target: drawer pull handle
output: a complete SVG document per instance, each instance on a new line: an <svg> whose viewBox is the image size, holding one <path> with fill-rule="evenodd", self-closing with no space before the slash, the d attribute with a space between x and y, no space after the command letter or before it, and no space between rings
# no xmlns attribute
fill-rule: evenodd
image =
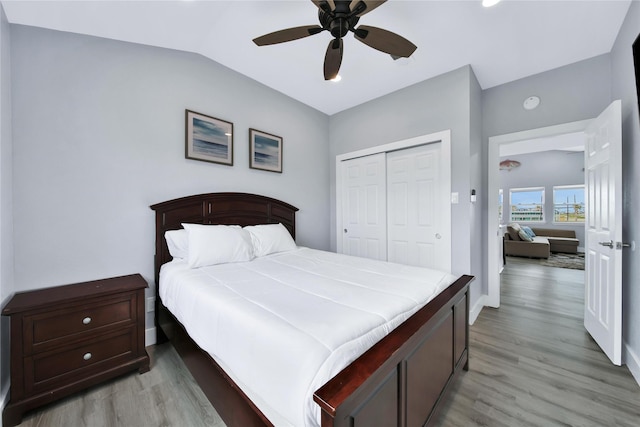
<svg viewBox="0 0 640 427"><path fill-rule="evenodd" d="M85 317L82 322L83 322L83 324L87 325L91 323L92 319L89 317Z"/></svg>
<svg viewBox="0 0 640 427"><path fill-rule="evenodd" d="M92 358L92 354L90 352L85 354L84 353L83 359L86 361L90 360Z"/></svg>

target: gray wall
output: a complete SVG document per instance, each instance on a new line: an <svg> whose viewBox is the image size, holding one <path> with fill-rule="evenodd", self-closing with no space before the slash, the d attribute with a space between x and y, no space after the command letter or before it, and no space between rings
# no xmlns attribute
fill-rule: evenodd
<svg viewBox="0 0 640 427"><path fill-rule="evenodd" d="M634 241L640 245L640 224L637 219L640 208L640 147L640 119L638 109L632 51L632 44L640 32L640 3L633 1L612 51L612 98L622 100L623 129L622 127L623 145L623 237L625 242ZM640 285L640 250L634 252L627 250L623 252L623 320L624 359L634 374L636 379L640 382Z"/></svg>
<svg viewBox="0 0 640 427"><path fill-rule="evenodd" d="M598 116L611 101L611 59L609 53L596 57L495 87L483 91L483 131L485 142L489 137L593 118ZM541 100L539 107L533 110L525 110L522 105L524 100L531 95L539 96Z"/></svg>
<svg viewBox="0 0 640 427"><path fill-rule="evenodd" d="M469 76L470 80L470 102L469 106L470 120L470 157L469 161L470 177L470 188L476 190L477 202L469 204L470 239L471 263L471 271L476 277L477 285L472 288L472 308L476 298L479 298L485 285L484 279L486 275L486 260L481 254L486 253L486 243L483 231L485 226L480 195L485 191L482 185L482 178L487 162L483 156L482 125L482 90L474 73L472 71ZM470 190L466 193L461 193L461 198L470 200Z"/></svg>
<svg viewBox="0 0 640 427"><path fill-rule="evenodd" d="M172 198L206 192L235 191L256 193L278 198L298 207L298 244L321 249L329 249L327 163L317 161L328 157L328 116L199 55L23 26L11 26L13 110L13 167L15 290L25 290L138 272L151 284L147 295L153 294L154 216L148 206ZM184 159L184 115L187 108L234 123L234 167ZM284 137L283 174L248 169L248 129L252 127ZM147 326L152 327L152 315L147 316Z"/></svg>
<svg viewBox="0 0 640 427"><path fill-rule="evenodd" d="M13 225L12 204L12 150L11 101L10 27L0 4L0 301L3 307L6 300L13 292L13 234L12 229ZM7 374L9 370L8 320L4 315L0 321L1 328L0 337L0 404L5 400L8 391L9 379Z"/></svg>
<svg viewBox="0 0 640 427"><path fill-rule="evenodd" d="M500 171L500 183L503 190L505 215L502 222L506 225L509 221L508 213L509 193L510 188L545 187L545 210L544 214L545 224L533 224L532 227L566 229L573 229L580 242L579 246L584 248L584 237L585 231L584 224L553 224L553 187L559 185L584 185L584 152L570 153L559 151L548 151L526 154L508 156L508 159L520 161L521 166L513 169Z"/></svg>
<svg viewBox="0 0 640 427"><path fill-rule="evenodd" d="M329 160L331 223L330 230L335 230L336 223L335 186L335 159L337 155L450 129L452 141L452 192L460 192L460 203L452 206L452 269L455 274L474 274L479 278L472 284L472 305L479 299L483 272L472 268L471 255L471 241L482 239L480 227L472 229L472 212L479 217L480 204L471 205L469 197L472 180L471 170L481 171L480 159L477 154L480 150L479 130L480 102L480 89L470 67L466 66L395 92L334 115L330 119L330 143ZM335 233L331 232L331 249L335 250L337 245ZM472 145L476 155L472 156ZM481 269L479 262L476 268ZM476 181L480 173L476 173Z"/></svg>

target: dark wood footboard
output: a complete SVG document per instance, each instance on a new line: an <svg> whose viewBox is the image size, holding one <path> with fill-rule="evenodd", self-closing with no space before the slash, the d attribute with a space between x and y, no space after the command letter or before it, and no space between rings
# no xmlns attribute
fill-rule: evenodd
<svg viewBox="0 0 640 427"><path fill-rule="evenodd" d="M322 427L422 426L431 423L446 392L460 371L468 368L469 283L473 280L473 276L462 276L445 290L314 393L314 401L320 404ZM213 193L186 197L150 206L156 213L156 246L155 265L156 287L156 324L159 342L169 338L205 394L229 427L266 426L272 425L213 359L193 342L182 326L162 304L157 287L161 265L171 260L164 238L165 231L180 228L182 222L209 224L232 224L249 225L280 222L286 226L295 238L295 214L297 208L280 201L262 196L238 193Z"/></svg>
<svg viewBox="0 0 640 427"><path fill-rule="evenodd" d="M468 333L469 283L473 280L473 276L462 276L446 290L339 373L314 394L314 399L322 408L322 427L406 426L410 427L428 425L435 417L439 403L459 372L468 369Z"/></svg>

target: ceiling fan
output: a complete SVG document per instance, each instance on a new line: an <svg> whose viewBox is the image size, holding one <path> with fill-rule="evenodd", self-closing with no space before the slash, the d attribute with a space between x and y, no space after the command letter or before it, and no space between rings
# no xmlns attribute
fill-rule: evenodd
<svg viewBox="0 0 640 427"><path fill-rule="evenodd" d="M254 43L259 46L271 45L299 39L314 35L326 30L330 32L333 37L329 44L325 55L324 68L324 80L332 80L338 75L343 55L343 39L349 31L353 32L356 39L373 48L391 55L395 59L402 57L409 57L417 48L413 43L397 34L377 27L362 25L356 28L359 18L386 2L386 0L311 0L318 8L318 14L320 25L312 25L295 27L273 32L253 39Z"/></svg>

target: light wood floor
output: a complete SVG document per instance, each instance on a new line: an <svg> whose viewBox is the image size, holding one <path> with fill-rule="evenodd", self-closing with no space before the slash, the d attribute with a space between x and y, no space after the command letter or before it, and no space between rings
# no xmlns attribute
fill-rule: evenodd
<svg viewBox="0 0 640 427"><path fill-rule="evenodd" d="M502 275L501 309L485 308L470 330L470 371L462 373L445 402L438 424L442 426L537 426L640 426L640 388L626 368L613 366L582 327L583 295L583 271L546 267L510 259ZM150 426L225 426L206 399L170 345L149 347L152 364L152 370L144 375L132 374L25 415L22 426L97 426L145 427Z"/></svg>

